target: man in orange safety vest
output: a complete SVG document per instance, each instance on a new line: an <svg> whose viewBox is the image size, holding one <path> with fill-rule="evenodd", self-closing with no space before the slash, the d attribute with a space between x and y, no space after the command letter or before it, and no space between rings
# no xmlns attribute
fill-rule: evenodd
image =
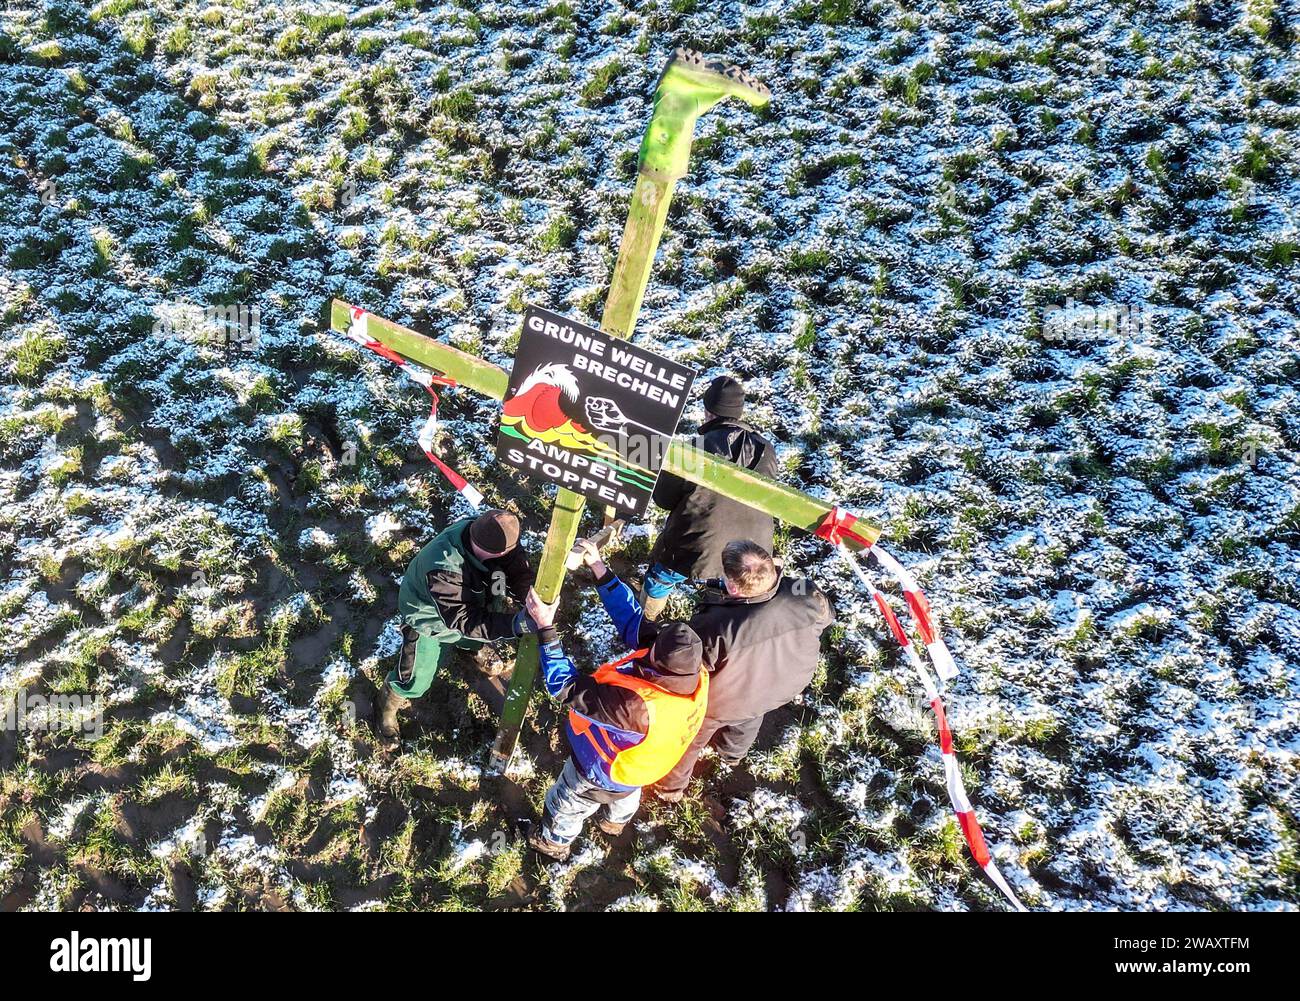
<svg viewBox="0 0 1300 1001"><path fill-rule="evenodd" d="M593 675L582 675L563 649L554 625L555 604L545 604L530 590L526 607L539 631L541 673L545 689L568 708L565 730L572 750L562 773L546 794L544 819L528 836L532 848L553 859L566 860L585 820L605 806L607 814L597 825L611 838L620 834L639 808L641 788L664 777L683 755L702 725L707 705L708 673L701 670L702 644L697 634L682 621L662 625L651 644L600 667ZM621 636L630 617L641 618L641 609L631 589L606 568L594 544L580 541L584 562L592 569L603 605Z"/></svg>

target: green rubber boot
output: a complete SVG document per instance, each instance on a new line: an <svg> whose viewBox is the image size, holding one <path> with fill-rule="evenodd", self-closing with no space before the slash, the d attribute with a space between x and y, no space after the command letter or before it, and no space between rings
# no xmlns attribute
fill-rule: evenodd
<svg viewBox="0 0 1300 1001"><path fill-rule="evenodd" d="M394 692L386 681L381 684L381 689L376 712L376 732L380 748L387 752L396 752L400 746L400 726L398 716L399 711L410 706L410 701Z"/></svg>

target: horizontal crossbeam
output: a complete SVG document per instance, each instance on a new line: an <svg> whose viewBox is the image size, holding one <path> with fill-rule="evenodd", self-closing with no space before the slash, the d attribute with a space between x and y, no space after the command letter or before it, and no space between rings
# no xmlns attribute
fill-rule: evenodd
<svg viewBox="0 0 1300 1001"><path fill-rule="evenodd" d="M693 446L690 442L679 438L672 442L664 457L663 470L768 514L794 527L811 532L818 528L832 509L831 504ZM370 313L367 330L369 335L410 360L456 380L458 384L494 399L503 400L507 391L508 373L487 361ZM335 298L331 306L331 326L335 331L346 331L351 321L351 305ZM858 519L852 531L874 542L881 532L877 528Z"/></svg>

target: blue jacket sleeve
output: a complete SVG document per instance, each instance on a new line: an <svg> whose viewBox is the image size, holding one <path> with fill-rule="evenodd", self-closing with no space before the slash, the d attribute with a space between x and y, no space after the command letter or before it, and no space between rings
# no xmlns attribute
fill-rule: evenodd
<svg viewBox="0 0 1300 1001"><path fill-rule="evenodd" d="M624 644L630 649L638 648L643 616L642 608L632 589L616 575L610 572L601 581L597 582L597 589L603 605Z"/></svg>
<svg viewBox="0 0 1300 1001"><path fill-rule="evenodd" d="M576 666L572 660L564 651L557 636L539 644L540 668L544 686L549 695L562 701L567 697L567 691L578 674Z"/></svg>

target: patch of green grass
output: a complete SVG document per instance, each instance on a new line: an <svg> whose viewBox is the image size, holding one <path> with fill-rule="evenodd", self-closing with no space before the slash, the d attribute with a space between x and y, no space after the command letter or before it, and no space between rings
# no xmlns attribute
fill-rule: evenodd
<svg viewBox="0 0 1300 1001"><path fill-rule="evenodd" d="M137 635L145 634L159 619L156 613L157 603L156 597L151 595L144 601L121 613L118 618L118 625L126 632Z"/></svg>
<svg viewBox="0 0 1300 1001"><path fill-rule="evenodd" d="M57 463L48 467L47 474L54 486L61 486L74 476L81 472L83 459L83 446L77 445L69 449L60 459Z"/></svg>
<svg viewBox="0 0 1300 1001"><path fill-rule="evenodd" d="M91 267L92 273L98 276L104 276L112 271L117 248L117 243L109 232L103 229L97 229L92 232L92 247L94 254L94 260Z"/></svg>
<svg viewBox="0 0 1300 1001"><path fill-rule="evenodd" d="M929 63L921 62L916 65L908 75L904 88L904 99L909 106L915 107L919 104L923 85L933 75L933 68Z"/></svg>
<svg viewBox="0 0 1300 1001"><path fill-rule="evenodd" d="M192 798L199 790L193 776L183 768L169 761L161 768L146 778L138 787L138 794L142 803L155 802L167 796L178 794Z"/></svg>
<svg viewBox="0 0 1300 1001"><path fill-rule="evenodd" d="M252 171L265 171L271 156L280 141L280 137L272 133L260 137L254 141L249 150L249 166Z"/></svg>
<svg viewBox="0 0 1300 1001"><path fill-rule="evenodd" d="M500 848L491 853L484 879L488 895L493 896L499 895L522 874L524 868L525 852L525 841L521 838L516 838L507 842Z"/></svg>
<svg viewBox="0 0 1300 1001"><path fill-rule="evenodd" d="M287 452L293 452L301 448L305 424L304 418L296 414L285 414L272 423L267 433L267 440Z"/></svg>
<svg viewBox="0 0 1300 1001"><path fill-rule="evenodd" d="M367 35L360 38L356 44L355 50L359 56L373 56L383 51L388 43L388 39L380 35Z"/></svg>
<svg viewBox="0 0 1300 1001"><path fill-rule="evenodd" d="M341 135L344 142L350 145L360 140L370 129L370 118L363 109L353 107L344 114L342 122Z"/></svg>
<svg viewBox="0 0 1300 1001"><path fill-rule="evenodd" d="M1062 643L1062 647L1066 652L1077 656L1093 648L1099 636L1099 630L1091 613L1083 612L1072 634Z"/></svg>
<svg viewBox="0 0 1300 1001"><path fill-rule="evenodd" d="M1059 721L1053 717L1043 717L1030 720L1023 725L1021 735L1026 742L1032 744L1045 744L1050 742L1060 730Z"/></svg>
<svg viewBox="0 0 1300 1001"><path fill-rule="evenodd" d="M446 116L458 121L471 121L477 113L477 106L474 94L466 89L460 89L431 100L430 109L433 114Z"/></svg>
<svg viewBox="0 0 1300 1001"><path fill-rule="evenodd" d="M408 29L400 33L399 37L399 41L404 44L417 48L427 50L433 48L433 41L432 37L428 32L421 29Z"/></svg>
<svg viewBox="0 0 1300 1001"><path fill-rule="evenodd" d="M1271 247L1268 254L1268 262L1270 266L1290 268L1297 257L1297 253L1300 249L1300 243L1293 240L1282 240L1274 243Z"/></svg>
<svg viewBox="0 0 1300 1001"><path fill-rule="evenodd" d="M853 12L853 0L819 0L817 7L817 17L822 23L830 25L839 25L848 22Z"/></svg>
<svg viewBox="0 0 1300 1001"><path fill-rule="evenodd" d="M49 325L38 325L29 329L17 343L9 349L13 362L13 376L21 382L30 384L39 382L54 364L65 356L66 340L62 333Z"/></svg>
<svg viewBox="0 0 1300 1001"><path fill-rule="evenodd" d="M619 59L614 59L596 68L589 80L583 87L580 95L582 104L589 107L596 106L604 102L617 78L624 72L625 66L623 61Z"/></svg>
<svg viewBox="0 0 1300 1001"><path fill-rule="evenodd" d="M218 691L227 698L237 694L249 697L255 696L268 681L279 673L285 662L285 653L283 649L268 643L254 650L231 656L219 672L216 681Z"/></svg>
<svg viewBox="0 0 1300 1001"><path fill-rule="evenodd" d="M797 247L791 253L788 260L788 267L794 272L800 274L814 273L823 270L830 264L831 256L829 249L825 248Z"/></svg>
<svg viewBox="0 0 1300 1001"><path fill-rule="evenodd" d="M1145 160L1147 168L1153 176L1160 180L1165 180L1167 177L1166 165L1164 155L1158 146L1151 146L1148 150Z"/></svg>
<svg viewBox="0 0 1300 1001"><path fill-rule="evenodd" d="M278 395L273 379L268 374L260 374L248 387L244 394L243 404L255 412L259 412L271 406L277 401Z"/></svg>
<svg viewBox="0 0 1300 1001"><path fill-rule="evenodd" d="M1269 174L1271 167L1271 162L1275 154L1268 142L1257 132L1252 131L1247 135L1246 146L1239 159L1239 171L1247 177L1257 180L1265 177Z"/></svg>
<svg viewBox="0 0 1300 1001"><path fill-rule="evenodd" d="M287 28L275 39L274 46L276 53L283 58L293 58L305 49L306 33L303 27L295 25Z"/></svg>
<svg viewBox="0 0 1300 1001"><path fill-rule="evenodd" d="M781 23L780 18L772 13L748 17L744 21L743 32L744 38L756 47L760 47L770 39L780 29Z"/></svg>
<svg viewBox="0 0 1300 1001"><path fill-rule="evenodd" d="M926 869L961 868L966 864L965 842L956 820L948 816L937 828L923 831L908 842L908 851L914 868L922 872Z"/></svg>
<svg viewBox="0 0 1300 1001"><path fill-rule="evenodd" d="M139 8L143 0L104 0L92 8L89 14L90 23L96 23L106 17L120 17Z"/></svg>
<svg viewBox="0 0 1300 1001"><path fill-rule="evenodd" d="M154 22L151 16L146 15L130 21L123 25L121 32L124 44L131 53L138 56L144 56L150 48L154 40L155 34Z"/></svg>
<svg viewBox="0 0 1300 1001"><path fill-rule="evenodd" d="M551 220L538 238L539 245L542 250L548 252L570 247L574 244L577 234L577 227L567 214L557 214Z"/></svg>
<svg viewBox="0 0 1300 1001"><path fill-rule="evenodd" d="M192 32L186 24L182 23L173 26L164 39L162 45L163 52L168 55L178 55L188 51L193 41Z"/></svg>
<svg viewBox="0 0 1300 1001"><path fill-rule="evenodd" d="M93 501L89 495L79 490L72 490L65 493L61 499L64 510L70 515L74 516L88 512L94 507Z"/></svg>
<svg viewBox="0 0 1300 1001"><path fill-rule="evenodd" d="M328 35L341 30L347 27L347 15L342 13L316 14L303 11L299 11L297 16L314 41L319 41Z"/></svg>
<svg viewBox="0 0 1300 1001"><path fill-rule="evenodd" d="M64 50L57 40L52 39L36 44L28 49L29 54L34 58L46 63L56 63L62 60L64 56Z"/></svg>
<svg viewBox="0 0 1300 1001"><path fill-rule="evenodd" d="M1275 808L1274 812L1280 823L1282 847L1278 854L1277 874L1296 892L1300 891L1300 826L1295 817L1284 808Z"/></svg>

